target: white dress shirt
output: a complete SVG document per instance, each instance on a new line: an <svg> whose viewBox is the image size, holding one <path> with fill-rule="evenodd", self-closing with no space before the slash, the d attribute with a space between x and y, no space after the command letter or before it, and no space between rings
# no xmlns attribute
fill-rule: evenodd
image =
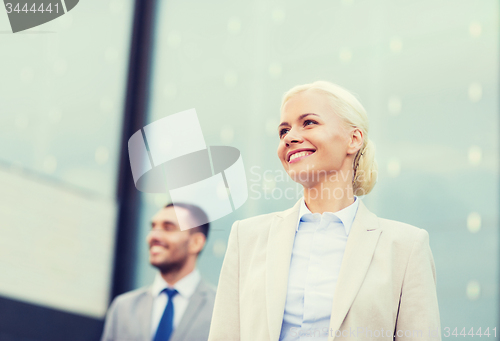
<svg viewBox="0 0 500 341"><path fill-rule="evenodd" d="M337 212L311 213L307 207L303 197L301 204L290 264L287 293L282 327L279 341L285 341L300 340L319 341L328 339L329 327L333 301L333 297L346 245L348 236L359 205L359 200L356 196L353 204Z"/></svg>
<svg viewBox="0 0 500 341"><path fill-rule="evenodd" d="M162 290L168 287L176 289L179 292L172 298L174 307L173 331L175 330L179 323L188 305L189 301L200 281L201 277L199 272L196 268L190 273L172 286L169 286L159 273L156 276L152 287L153 303L151 329L151 339L153 339L164 311L168 302L168 297L166 293L162 293Z"/></svg>

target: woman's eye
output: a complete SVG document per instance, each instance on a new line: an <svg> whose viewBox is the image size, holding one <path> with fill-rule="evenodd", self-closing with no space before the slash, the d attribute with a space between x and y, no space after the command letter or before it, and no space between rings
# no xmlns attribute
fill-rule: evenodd
<svg viewBox="0 0 500 341"><path fill-rule="evenodd" d="M287 129L281 129L279 133L280 138L284 136L283 135L289 130Z"/></svg>
<svg viewBox="0 0 500 341"><path fill-rule="evenodd" d="M309 123L316 124L318 123L312 120L305 120L304 122L304 126L309 125Z"/></svg>

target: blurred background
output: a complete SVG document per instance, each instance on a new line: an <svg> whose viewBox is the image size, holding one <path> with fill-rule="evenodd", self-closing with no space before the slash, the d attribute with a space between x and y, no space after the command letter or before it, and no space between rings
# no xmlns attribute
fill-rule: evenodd
<svg viewBox="0 0 500 341"><path fill-rule="evenodd" d="M197 264L203 277L216 286L231 226L235 220L289 208L302 196L300 187L287 178L276 155L281 95L295 85L322 79L337 83L354 93L367 110L371 124L369 133L377 148L379 175L374 191L361 200L378 216L411 224L428 230L437 271L437 286L442 328L499 328L498 232L499 228L499 2L495 0L408 0L228 1L182 1L82 0L71 12L41 26L12 35L6 12L0 9L0 340L99 340L108 303L120 293L152 283L156 271L149 265L146 239L152 216L170 200L168 194L138 193L133 184L127 152L127 139L143 126L158 119L191 108L196 108L207 145L229 145L240 149L248 178L249 200L237 211L211 224L209 240Z"/></svg>

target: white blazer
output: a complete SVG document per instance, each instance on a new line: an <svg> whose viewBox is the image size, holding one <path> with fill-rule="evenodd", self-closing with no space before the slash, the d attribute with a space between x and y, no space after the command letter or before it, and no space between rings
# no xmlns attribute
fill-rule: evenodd
<svg viewBox="0 0 500 341"><path fill-rule="evenodd" d="M330 321L329 341L340 339L359 340L379 339L388 340L394 339L398 340L409 339L421 341L440 340L440 322L436 291L435 267L428 241L428 234L425 230L403 223L378 217L367 209L361 200L348 239L334 295ZM258 216L235 222L230 233L227 250L220 275L208 341L249 340L247 341L279 341L284 312L290 263L300 205L300 200L288 210Z"/></svg>

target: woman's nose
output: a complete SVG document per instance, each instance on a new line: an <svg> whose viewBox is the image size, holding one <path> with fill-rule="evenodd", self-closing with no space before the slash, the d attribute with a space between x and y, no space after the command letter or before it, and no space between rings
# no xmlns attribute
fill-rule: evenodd
<svg viewBox="0 0 500 341"><path fill-rule="evenodd" d="M299 134L298 134L296 130L292 129L285 135L285 136L284 140L287 146L288 146L293 143L299 143L303 142L302 136Z"/></svg>

